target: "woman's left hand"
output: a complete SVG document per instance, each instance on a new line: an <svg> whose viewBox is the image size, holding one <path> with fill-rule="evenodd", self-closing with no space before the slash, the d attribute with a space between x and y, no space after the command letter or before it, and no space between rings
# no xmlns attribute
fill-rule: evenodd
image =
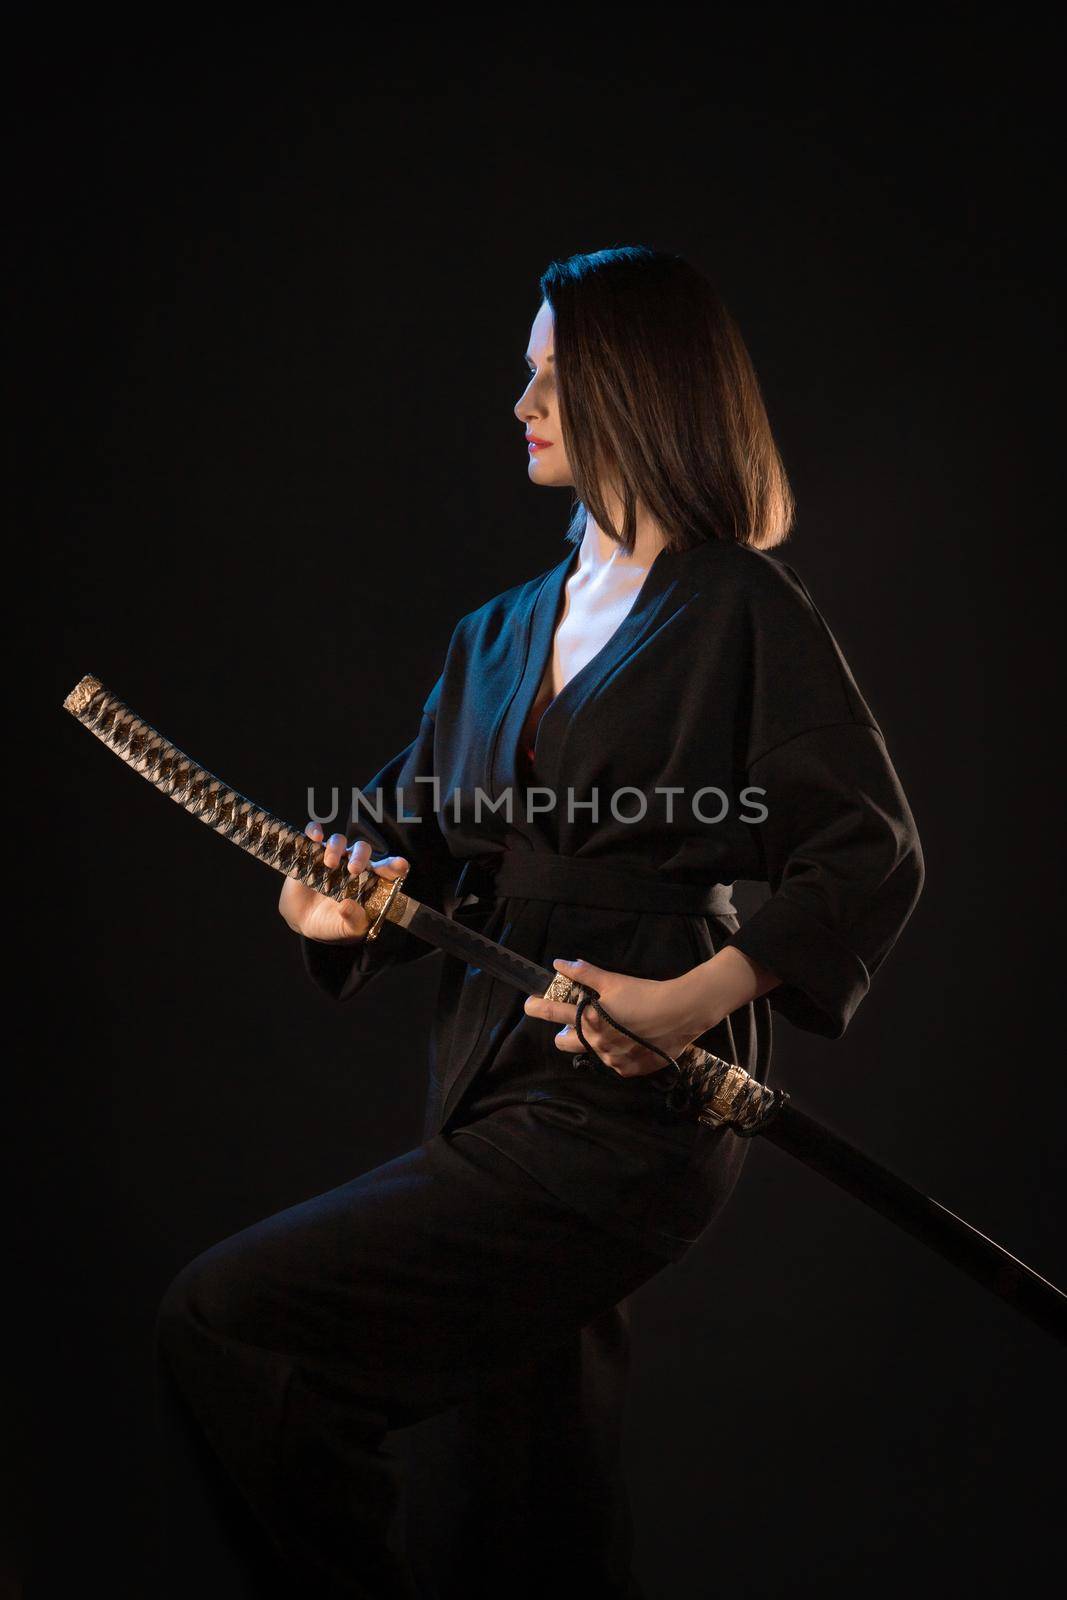
<svg viewBox="0 0 1067 1600"><path fill-rule="evenodd" d="M557 958L553 963L554 970L597 991L609 1011L622 1023L676 1059L684 1046L699 1035L692 1031L692 1020L685 1015L675 980L651 980L609 971L582 960L569 961ZM583 1009L582 1028L591 1050L622 1077L647 1075L666 1068L667 1062L603 1020L593 999ZM556 1049L578 1055L585 1049L574 1026L577 1006L530 995L524 1003L525 1014L565 1025L555 1037Z"/></svg>

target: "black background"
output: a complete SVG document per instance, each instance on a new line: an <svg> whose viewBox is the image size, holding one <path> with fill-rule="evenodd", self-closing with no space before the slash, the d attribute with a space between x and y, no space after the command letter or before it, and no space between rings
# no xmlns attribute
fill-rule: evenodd
<svg viewBox="0 0 1067 1600"><path fill-rule="evenodd" d="M179 1266L219 1238L409 1149L418 1134L437 956L383 977L357 1006L335 1009L309 983L276 906L280 879L182 816L60 710L63 695L88 671L213 772L276 813L302 823L308 787L362 783L411 738L457 617L562 557L570 494L532 488L515 405L540 271L557 255L639 241L679 251L714 276L746 335L800 509L784 548L833 628L882 727L919 824L929 876L918 910L842 1040L829 1042L777 1023L777 1077L801 1103L1051 1277L1065 1276L1056 1217L1063 1154L1057 872L1062 449L1051 418L1059 389L1049 39L948 10L909 32L715 27L696 39L654 14L610 38L531 13L520 41L494 44L457 18L408 35L277 22L177 39L36 33L11 55L18 466L30 487L13 539L30 581L9 599L10 630L23 644L8 688L30 717L16 741L15 857L29 872L12 913L21 996L9 1074L21 1175L11 1203L12 1552L30 1597L69 1596L91 1575L116 1596L154 1593L158 1506L149 1341L157 1299ZM650 1598L923 1594L1036 1584L1058 1547L1062 1364L1052 1339L769 1146L758 1146L722 1224L638 1294L627 1457L638 1527L636 1570Z"/></svg>

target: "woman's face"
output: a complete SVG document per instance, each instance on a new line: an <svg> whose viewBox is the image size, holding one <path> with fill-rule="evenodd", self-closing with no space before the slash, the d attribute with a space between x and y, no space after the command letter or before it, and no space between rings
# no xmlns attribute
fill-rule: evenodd
<svg viewBox="0 0 1067 1600"><path fill-rule="evenodd" d="M551 307L544 301L533 322L525 360L529 371L529 383L513 410L525 429L528 458L528 475L531 481L546 486L574 486L563 440L557 401L557 389L554 368L554 321Z"/></svg>

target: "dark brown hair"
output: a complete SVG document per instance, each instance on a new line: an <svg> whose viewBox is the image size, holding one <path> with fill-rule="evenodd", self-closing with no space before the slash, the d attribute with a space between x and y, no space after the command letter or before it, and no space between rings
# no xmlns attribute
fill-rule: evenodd
<svg viewBox="0 0 1067 1600"><path fill-rule="evenodd" d="M784 541L792 526L796 504L771 430L754 367L737 326L708 278L679 256L636 245L608 249L553 262L539 279L542 297L552 307L560 419L577 497L566 538L580 543L588 513L631 554L639 501L664 529L668 548L685 549L714 536L766 550ZM604 475L620 494L624 515L622 529L614 528L599 493Z"/></svg>

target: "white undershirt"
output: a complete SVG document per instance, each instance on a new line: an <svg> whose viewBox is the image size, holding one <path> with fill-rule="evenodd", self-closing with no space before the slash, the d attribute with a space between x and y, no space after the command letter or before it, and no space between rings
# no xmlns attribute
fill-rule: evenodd
<svg viewBox="0 0 1067 1600"><path fill-rule="evenodd" d="M630 611L649 570L649 564L642 564L616 547L606 559L597 557L594 549L583 539L576 568L566 584L563 611L555 633L551 663L551 694L556 696L570 680L607 642Z"/></svg>

